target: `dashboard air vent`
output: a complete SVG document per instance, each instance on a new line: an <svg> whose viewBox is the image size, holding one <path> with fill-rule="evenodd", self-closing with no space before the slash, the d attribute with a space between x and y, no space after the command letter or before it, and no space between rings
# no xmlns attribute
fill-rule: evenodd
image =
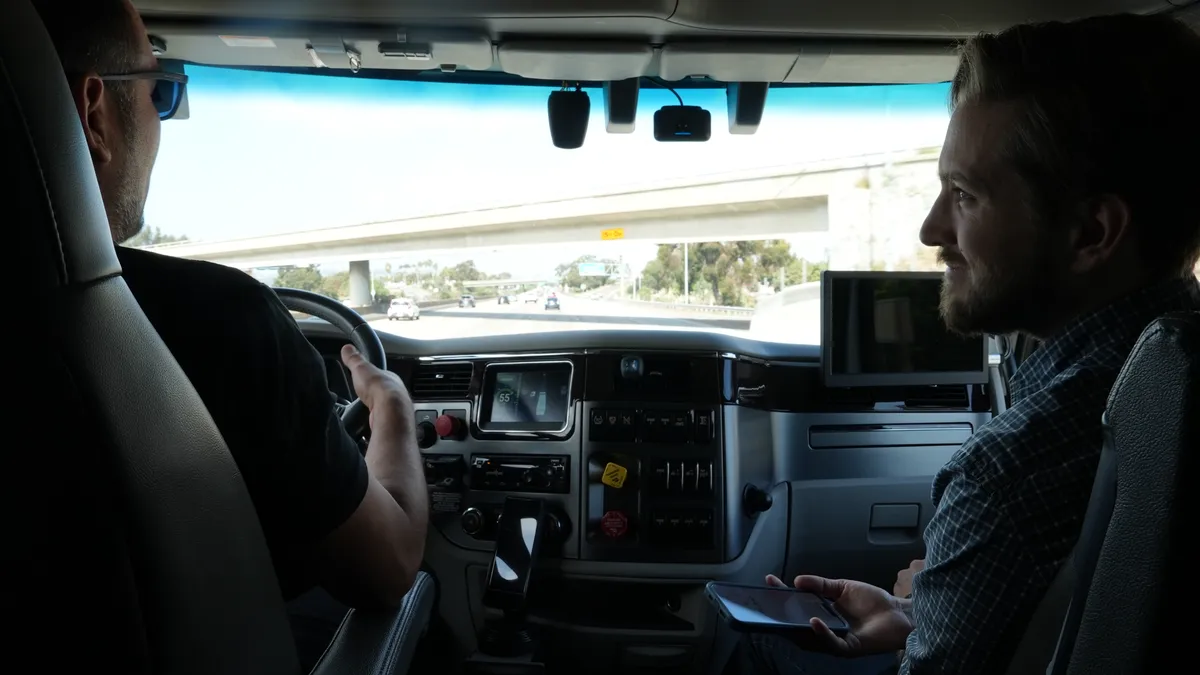
<svg viewBox="0 0 1200 675"><path fill-rule="evenodd" d="M469 394L473 372L473 363L447 363L445 364L422 364L417 368L414 376L411 395L414 400L449 400L466 398Z"/></svg>
<svg viewBox="0 0 1200 675"><path fill-rule="evenodd" d="M913 387L906 389L904 399L906 407L913 408L970 408L970 402L968 388L964 385Z"/></svg>

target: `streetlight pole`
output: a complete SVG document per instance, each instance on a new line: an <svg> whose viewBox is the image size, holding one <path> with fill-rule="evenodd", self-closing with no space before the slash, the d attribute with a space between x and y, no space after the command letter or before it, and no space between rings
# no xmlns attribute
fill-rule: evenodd
<svg viewBox="0 0 1200 675"><path fill-rule="evenodd" d="M684 253L683 257L684 275L684 286L683 290L684 296L684 304L690 304L690 281L689 276L690 272L689 257L689 245L685 242L683 245Z"/></svg>

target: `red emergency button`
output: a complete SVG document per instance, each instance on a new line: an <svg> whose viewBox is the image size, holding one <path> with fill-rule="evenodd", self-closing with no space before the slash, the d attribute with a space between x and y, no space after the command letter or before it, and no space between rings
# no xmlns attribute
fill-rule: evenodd
<svg viewBox="0 0 1200 675"><path fill-rule="evenodd" d="M623 537L626 533L628 529L628 518L623 512L615 510L605 512L600 521L600 526L605 535L611 538L616 539Z"/></svg>
<svg viewBox="0 0 1200 675"><path fill-rule="evenodd" d="M460 418L450 415L443 414L437 417L434 424L438 436L444 439L462 440L464 436L465 426L463 422Z"/></svg>

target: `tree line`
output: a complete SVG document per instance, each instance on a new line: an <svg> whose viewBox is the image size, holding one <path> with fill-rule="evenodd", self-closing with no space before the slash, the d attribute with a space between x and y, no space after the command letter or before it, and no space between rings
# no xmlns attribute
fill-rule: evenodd
<svg viewBox="0 0 1200 675"><path fill-rule="evenodd" d="M778 291L785 287L817 280L826 266L825 261L808 261L794 254L789 243L783 240L763 240L759 241L713 242L659 245L656 256L643 270L639 292L642 299L661 299L671 301L684 297L685 278L690 301L696 303L739 307L752 305L757 294L766 289ZM685 274L684 246L687 246L687 270Z"/></svg>
<svg viewBox="0 0 1200 675"><path fill-rule="evenodd" d="M387 303L396 295L388 286L397 285L401 287L401 295L418 296L418 300L447 300L456 298L467 289L462 283L472 281L502 280L512 278L509 273L490 275L478 269L474 261L469 260L444 268L429 260L396 266L390 263L384 264L384 274L372 277L372 289L375 301L379 303ZM336 299L348 299L350 292L350 274L348 270L323 275L318 265L302 266L286 266L278 268L273 285L311 291ZM480 293L486 297L491 289L481 289Z"/></svg>

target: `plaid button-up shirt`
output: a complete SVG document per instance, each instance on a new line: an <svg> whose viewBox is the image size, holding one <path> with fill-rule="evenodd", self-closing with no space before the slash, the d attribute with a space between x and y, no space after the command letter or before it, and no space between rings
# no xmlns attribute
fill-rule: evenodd
<svg viewBox="0 0 1200 675"><path fill-rule="evenodd" d="M901 674L954 673L981 675L1004 672L1031 616L1079 536L1102 445L1101 419L1110 389L1140 333L1155 318L1171 311L1200 309L1200 286L1194 277L1150 286L1082 318L1037 349L1015 374L1010 386L1013 406L978 430L939 472L933 486L934 515L925 533L926 568L913 579L912 611L916 630L909 636Z"/></svg>

